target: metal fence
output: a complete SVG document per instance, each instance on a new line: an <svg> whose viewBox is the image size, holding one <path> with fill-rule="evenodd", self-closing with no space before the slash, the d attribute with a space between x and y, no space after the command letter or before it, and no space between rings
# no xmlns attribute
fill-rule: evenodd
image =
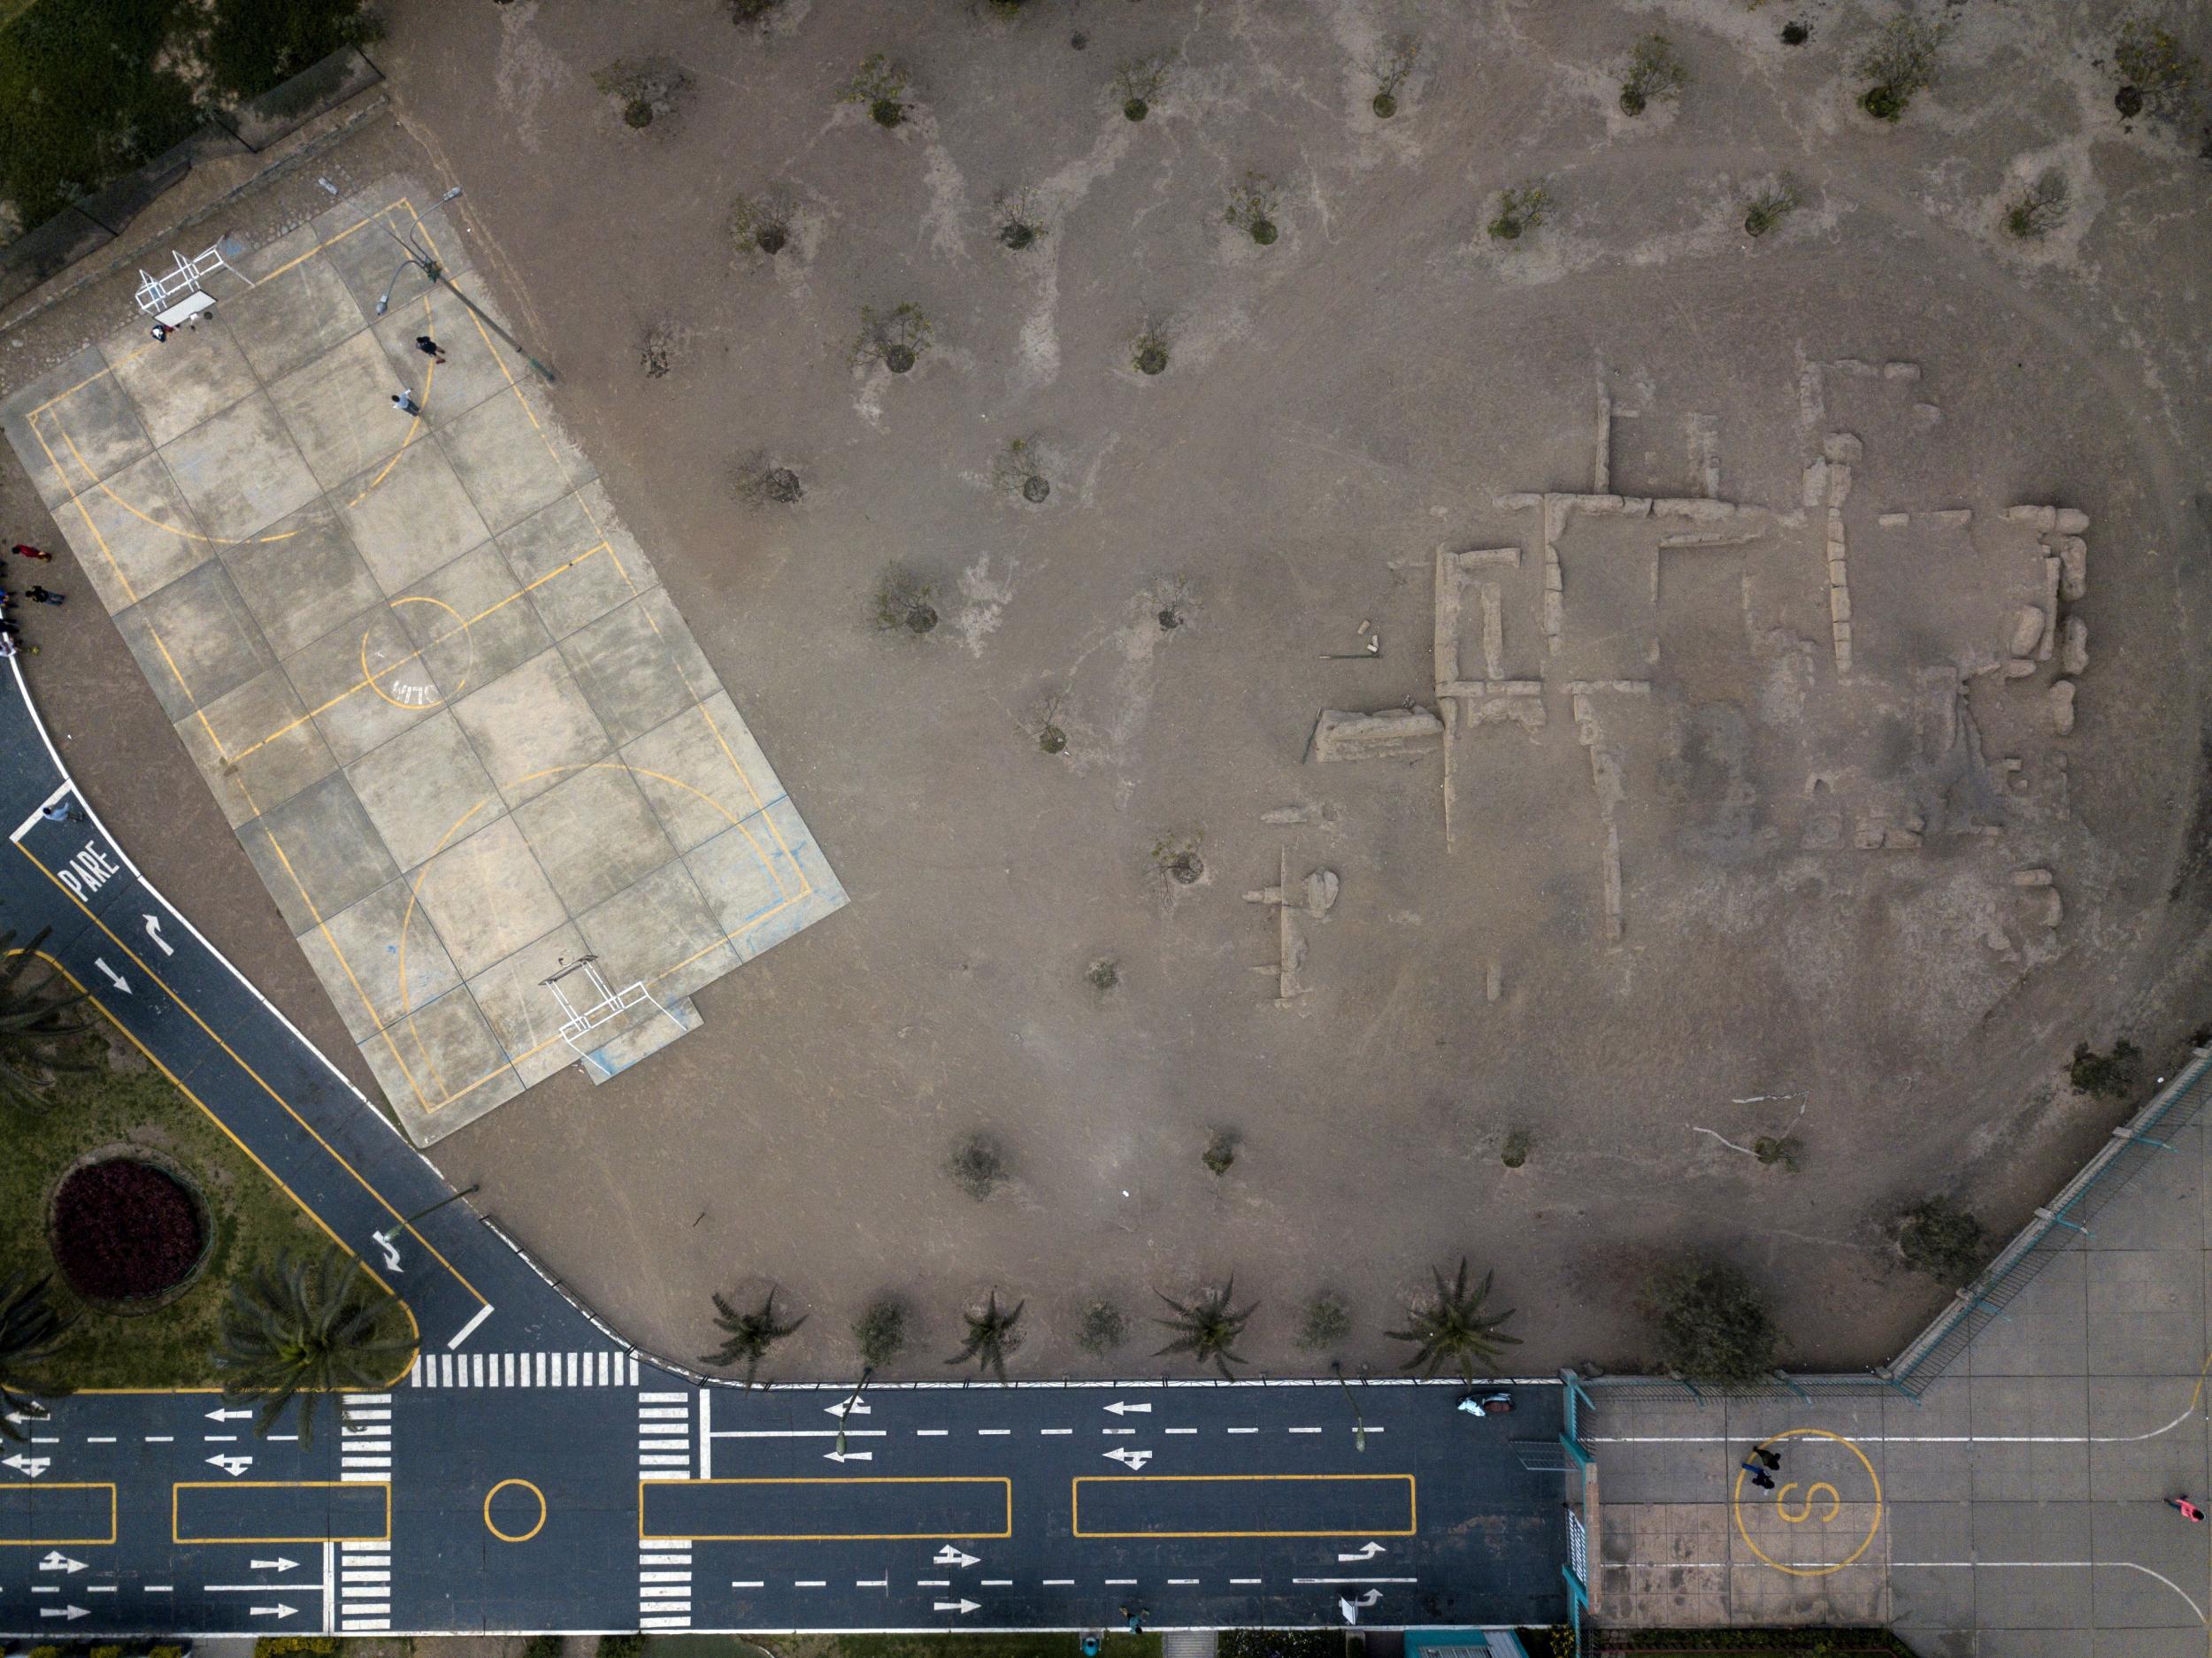
<svg viewBox="0 0 2212 1658"><path fill-rule="evenodd" d="M1888 1363L1861 1373L1776 1373L1767 1384L1717 1389L1675 1377L1578 1377L1584 1387L1601 1395L1771 1398L1792 1394L1801 1400L1894 1394L1915 1400L1945 1374L1983 1330L2037 1278L2052 1259L2090 1233L2093 1220L2149 1160L2172 1152L2170 1134L2194 1123L2212 1100L2212 1048L2202 1048L2133 1117L2116 1129L2098 1152L1918 1336Z"/></svg>

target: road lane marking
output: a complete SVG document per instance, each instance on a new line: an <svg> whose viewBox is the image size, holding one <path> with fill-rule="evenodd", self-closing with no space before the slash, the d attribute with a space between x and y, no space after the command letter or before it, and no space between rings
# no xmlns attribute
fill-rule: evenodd
<svg viewBox="0 0 2212 1658"><path fill-rule="evenodd" d="M1320 1434L1324 1430L1318 1426L1294 1426L1288 1429L1289 1432L1293 1434Z"/></svg>
<svg viewBox="0 0 2212 1658"><path fill-rule="evenodd" d="M875 1588L888 1589L888 1578L871 1580L856 1580L856 1588Z"/></svg>
<svg viewBox="0 0 2212 1658"><path fill-rule="evenodd" d="M1165 1433L1171 1435L1196 1435L1200 1431L1194 1427L1171 1427L1164 1430Z"/></svg>
<svg viewBox="0 0 2212 1658"><path fill-rule="evenodd" d="M1256 1586L1263 1584L1264 1579L1255 1577L1248 1578L1232 1577L1229 1581L1232 1585L1238 1586Z"/></svg>
<svg viewBox="0 0 2212 1658"><path fill-rule="evenodd" d="M1226 1432L1233 1435L1244 1434L1256 1434L1260 1431L1256 1427L1237 1427L1233 1426L1226 1429Z"/></svg>
<svg viewBox="0 0 2212 1658"><path fill-rule="evenodd" d="M1004 1428L981 1428L977 1430L979 1437L1003 1437L1010 1434L1010 1430Z"/></svg>
<svg viewBox="0 0 2212 1658"><path fill-rule="evenodd" d="M1039 1432L1045 1437L1064 1437L1071 1435L1075 1431L1071 1428L1041 1428Z"/></svg>
<svg viewBox="0 0 2212 1658"><path fill-rule="evenodd" d="M1074 1579L1048 1579L1042 1580L1042 1586L1073 1586Z"/></svg>
<svg viewBox="0 0 2212 1658"><path fill-rule="evenodd" d="M946 1437L949 1430L941 1429L918 1429L914 1431L918 1437Z"/></svg>

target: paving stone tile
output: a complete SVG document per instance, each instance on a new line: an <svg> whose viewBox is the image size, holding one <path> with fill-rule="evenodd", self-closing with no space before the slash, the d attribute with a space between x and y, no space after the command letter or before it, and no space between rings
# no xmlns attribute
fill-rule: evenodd
<svg viewBox="0 0 2212 1658"><path fill-rule="evenodd" d="M569 773L514 810L515 819L553 887L571 912L579 914L625 889L675 857L675 850L660 830L637 785L618 761L612 760Z"/></svg>
<svg viewBox="0 0 2212 1658"><path fill-rule="evenodd" d="M239 541L260 532L308 503L320 488L292 439L278 410L267 395L257 391L163 446L159 453L204 531L218 540Z"/></svg>
<svg viewBox="0 0 2212 1658"><path fill-rule="evenodd" d="M531 799L580 767L607 757L612 745L558 651L549 651L460 700L454 710L492 779L512 806Z"/></svg>
<svg viewBox="0 0 2212 1658"><path fill-rule="evenodd" d="M296 937L347 909L398 875L342 773L333 772L242 827L241 840Z"/></svg>
<svg viewBox="0 0 2212 1658"><path fill-rule="evenodd" d="M503 817L432 857L415 879L420 902L431 916L442 940L463 978L471 979L564 924L568 916L513 819Z"/></svg>
<svg viewBox="0 0 2212 1658"><path fill-rule="evenodd" d="M347 771L352 786L397 867L411 871L449 846L458 843L505 815L505 806L450 710L440 710L350 764Z"/></svg>

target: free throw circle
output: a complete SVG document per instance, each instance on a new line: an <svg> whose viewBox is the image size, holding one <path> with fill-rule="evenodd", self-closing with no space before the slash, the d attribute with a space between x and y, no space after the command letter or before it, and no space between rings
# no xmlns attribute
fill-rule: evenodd
<svg viewBox="0 0 2212 1658"><path fill-rule="evenodd" d="M1793 1428L1769 1437L1766 1444L1793 1438L1821 1439L1846 1447L1863 1470L1871 1492L1870 1515L1864 1536L1847 1555L1831 1563L1792 1566L1775 1560L1761 1548L1744 1523L1743 1495L1749 1470L1738 1469L1730 1508L1739 1533L1753 1554L1761 1562L1789 1576L1815 1577L1832 1574L1855 1562L1870 1546L1882 1523L1884 1502L1879 1478L1868 1456L1851 1439L1832 1432L1815 1428ZM1798 1486L1786 1487L1774 1494L1780 1517L1793 1526L1816 1518L1822 1524L1841 1511L1842 1502L1832 1484L1817 1482L1817 1496ZM1779 1500L1787 1493L1802 1511L1792 1513Z"/></svg>

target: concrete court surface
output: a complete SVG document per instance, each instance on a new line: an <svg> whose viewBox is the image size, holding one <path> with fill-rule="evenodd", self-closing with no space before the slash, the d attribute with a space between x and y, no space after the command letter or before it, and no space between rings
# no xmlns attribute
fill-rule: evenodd
<svg viewBox="0 0 2212 1658"><path fill-rule="evenodd" d="M1598 1616L1614 1624L1888 1623L1928 1658L2202 1658L2212 1599L2212 1527L2189 1526L2162 1499L2212 1490L2207 1424L2207 1140L2198 1123L2164 1136L2176 1150L2154 1160L2096 1216L2091 1237L2057 1257L1920 1400L1679 1401L1597 1397L1601 1409L1586 1430L1599 1456L1602 1496ZM1763 1493L1736 1477L1747 1447L1764 1439L1783 1454L1777 1491Z"/></svg>
<svg viewBox="0 0 2212 1658"><path fill-rule="evenodd" d="M389 230L411 235L465 282L471 265L461 239L419 186L397 180L355 196L211 278L213 315L160 344L135 320L12 396L0 414L10 439L409 1133L426 1144L484 1115L599 1045L611 1071L698 1025L691 993L842 905L845 894L735 707L522 362L447 292L402 269L388 316L373 311L400 259ZM545 978L590 952L616 989L641 981L650 996L572 1048ZM388 401L403 387L422 405L411 418ZM439 365L413 344L425 333L446 348Z"/></svg>

